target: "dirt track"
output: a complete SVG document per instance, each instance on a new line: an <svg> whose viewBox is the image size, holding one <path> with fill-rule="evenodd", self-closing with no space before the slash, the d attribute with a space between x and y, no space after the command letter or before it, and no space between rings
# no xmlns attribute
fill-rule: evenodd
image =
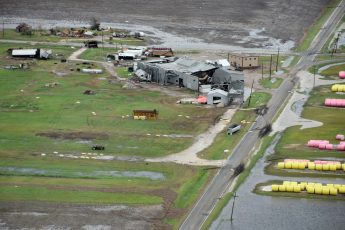
<svg viewBox="0 0 345 230"><path fill-rule="evenodd" d="M241 45L245 47L259 47L273 45L280 42L270 38L281 39L283 44L286 40L297 42L303 37L303 31L317 18L325 4L330 0L312 0L308 1L300 0L293 1L289 0L244 0L240 1L230 0L215 0L211 1L199 0L133 0L121 1L101 0L96 2L76 0L72 1L66 0L57 1L47 0L34 1L24 0L13 1L9 0L1 0L0 15L5 17L39 19L64 20L75 20L89 22L92 17L97 18L104 22L153 26L164 31L189 37L199 38L210 43Z"/></svg>

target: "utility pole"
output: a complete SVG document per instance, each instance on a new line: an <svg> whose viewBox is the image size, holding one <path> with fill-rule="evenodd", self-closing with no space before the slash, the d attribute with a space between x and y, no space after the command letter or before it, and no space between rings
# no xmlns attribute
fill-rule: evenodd
<svg viewBox="0 0 345 230"><path fill-rule="evenodd" d="M230 220L232 223L233 219L233 212L235 204L235 200L237 196L238 197L236 194L236 192L235 192L233 197L233 201L231 213Z"/></svg>
<svg viewBox="0 0 345 230"><path fill-rule="evenodd" d="M270 59L270 63L269 76L270 81L271 79L272 65L272 53Z"/></svg>
<svg viewBox="0 0 345 230"><path fill-rule="evenodd" d="M250 95L248 101L248 106L249 108L250 104L252 93L254 83L254 79L253 79L251 88Z"/></svg>
<svg viewBox="0 0 345 230"><path fill-rule="evenodd" d="M278 50L276 64L276 72L278 72L278 68L279 56L279 52L280 50L278 46Z"/></svg>
<svg viewBox="0 0 345 230"><path fill-rule="evenodd" d="M261 63L261 68L262 80L263 80L264 69L263 66L263 60Z"/></svg>
<svg viewBox="0 0 345 230"><path fill-rule="evenodd" d="M4 38L5 32L4 26L5 22L4 23L4 19L3 17L2 26L2 38Z"/></svg>
<svg viewBox="0 0 345 230"><path fill-rule="evenodd" d="M313 89L315 86L315 77L316 71L316 67L314 64L313 69Z"/></svg>

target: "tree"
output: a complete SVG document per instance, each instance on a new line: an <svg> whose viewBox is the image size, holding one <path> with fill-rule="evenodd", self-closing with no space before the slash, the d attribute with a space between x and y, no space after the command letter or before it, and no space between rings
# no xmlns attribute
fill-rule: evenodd
<svg viewBox="0 0 345 230"><path fill-rule="evenodd" d="M100 30L100 21L99 23L98 19L94 18L92 18L90 22L90 29L93 30Z"/></svg>

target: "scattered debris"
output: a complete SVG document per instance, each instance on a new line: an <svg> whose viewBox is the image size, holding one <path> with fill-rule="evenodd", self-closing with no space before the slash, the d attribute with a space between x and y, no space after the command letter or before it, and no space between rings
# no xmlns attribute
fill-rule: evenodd
<svg viewBox="0 0 345 230"><path fill-rule="evenodd" d="M92 90L85 90L83 94L88 95L92 95L96 94L96 92Z"/></svg>

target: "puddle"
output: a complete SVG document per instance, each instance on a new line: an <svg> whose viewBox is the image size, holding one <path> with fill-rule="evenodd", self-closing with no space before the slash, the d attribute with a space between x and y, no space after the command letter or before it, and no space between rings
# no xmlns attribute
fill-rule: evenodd
<svg viewBox="0 0 345 230"><path fill-rule="evenodd" d="M31 168L7 167L0 167L0 174L5 175L33 176L63 177L72 178L78 177L89 178L116 178L120 177L129 178L145 178L153 180L164 180L165 178L164 174L159 172L145 171L97 171L83 172L55 170L47 170Z"/></svg>

